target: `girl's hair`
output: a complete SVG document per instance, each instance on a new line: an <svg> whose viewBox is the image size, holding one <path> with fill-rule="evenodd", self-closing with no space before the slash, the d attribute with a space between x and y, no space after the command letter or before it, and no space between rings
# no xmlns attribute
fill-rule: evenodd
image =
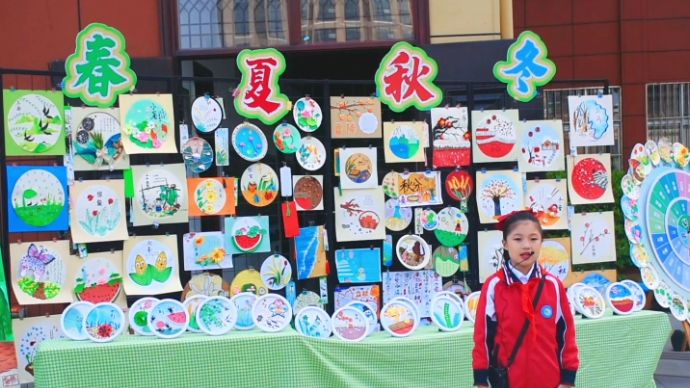
<svg viewBox="0 0 690 388"><path fill-rule="evenodd" d="M538 228L540 236L541 236L543 240L543 231L541 225L539 221L534 214L530 211L523 211L515 214L509 217L504 221L502 226L503 230L503 240L506 241L509 235L513 230L519 222L526 221L530 221L536 224ZM503 251L503 259L505 263L510 261L509 253L505 248Z"/></svg>

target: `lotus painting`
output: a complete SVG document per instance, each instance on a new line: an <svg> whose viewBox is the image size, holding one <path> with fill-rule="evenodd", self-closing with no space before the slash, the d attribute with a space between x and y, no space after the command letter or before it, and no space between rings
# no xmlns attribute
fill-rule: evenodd
<svg viewBox="0 0 690 388"><path fill-rule="evenodd" d="M431 122L433 138L433 164L435 168L469 166L471 161L471 134L468 127L468 113L466 107L446 107L444 108L433 108L431 111Z"/></svg>
<svg viewBox="0 0 690 388"><path fill-rule="evenodd" d="M9 166L7 170L8 193L7 197L8 207L8 224L10 233L29 232L65 231L69 229L67 170L62 166L48 166L44 167L38 166Z"/></svg>
<svg viewBox="0 0 690 388"><path fill-rule="evenodd" d="M105 302L110 303L115 301L122 290L122 272L120 268L122 261L122 251L113 251L115 252L97 253L91 253L87 259L83 260L83 264L77 272L75 278L75 285L74 292L78 300L89 302L96 304Z"/></svg>
<svg viewBox="0 0 690 388"><path fill-rule="evenodd" d="M337 276L340 283L372 283L381 281L381 267L380 263L381 257L381 252L380 248L363 248L359 249L337 250L335 253Z"/></svg>
<svg viewBox="0 0 690 388"><path fill-rule="evenodd" d="M233 268L232 255L226 252L225 243L225 236L223 232L202 232L198 233L188 233L183 236L184 262L185 271L197 271L229 268Z"/></svg>
<svg viewBox="0 0 690 388"><path fill-rule="evenodd" d="M104 109L89 107L71 107L72 143L74 150L74 171L107 170L122 170L130 167L130 159L124 151L121 129L119 119L119 108Z"/></svg>
<svg viewBox="0 0 690 388"><path fill-rule="evenodd" d="M423 142L424 136L424 122L384 122L384 154L386 163L424 162L425 158L425 150Z"/></svg>
<svg viewBox="0 0 690 388"><path fill-rule="evenodd" d="M20 304L25 305L55 303L69 303L73 301L73 297L70 287L66 284L67 274L73 272L68 268L70 249L69 241L32 242L24 242L10 245L10 254L12 273L12 283L14 294Z"/></svg>
<svg viewBox="0 0 690 388"><path fill-rule="evenodd" d="M17 319L12 321L14 336L15 334L15 349L18 361L18 369L19 379L22 384L34 382L34 363L40 343L46 340L65 338L60 328L60 315L53 315L48 317L43 316L31 318Z"/></svg>
<svg viewBox="0 0 690 388"><path fill-rule="evenodd" d="M135 236L124 242L123 251L126 258L125 266L124 287L127 295L153 295L166 294L182 290L179 275L177 235L171 233L170 235L148 236Z"/></svg>
<svg viewBox="0 0 690 388"><path fill-rule="evenodd" d="M477 173L476 180L478 189L476 195L479 212L479 218L481 223L496 223L500 217L511 212L524 209L522 181L520 173L508 170L499 170L495 171L482 171Z"/></svg>
<svg viewBox="0 0 690 388"><path fill-rule="evenodd" d="M186 174L185 165L181 163L161 166L155 165L132 166L132 175L134 186L134 197L132 209L134 213L134 226L139 226L155 224L184 223L188 222L188 193L187 182L184 178Z"/></svg>
<svg viewBox="0 0 690 388"><path fill-rule="evenodd" d="M227 253L234 254L268 252L271 250L268 216L258 216L254 217L225 217L225 244Z"/></svg>
<svg viewBox="0 0 690 388"><path fill-rule="evenodd" d="M613 99L612 95L582 95L580 96L568 96L568 106L570 121L570 130L569 135L570 145L577 147L602 146L614 145L615 140L614 131L614 124Z"/></svg>
<svg viewBox="0 0 690 388"><path fill-rule="evenodd" d="M384 195L381 188L372 189L350 190L342 190L342 195L338 187L334 187L335 204L336 240L340 242L370 240L383 240L385 236L384 207Z"/></svg>
<svg viewBox="0 0 690 388"><path fill-rule="evenodd" d="M508 110L504 111L496 110L490 111L472 111L472 139L473 137L472 147L473 163L486 163L504 161L517 161L519 148L516 146L517 142L517 131L516 126L519 120L519 110Z"/></svg>
<svg viewBox="0 0 690 388"><path fill-rule="evenodd" d="M311 227L300 228L300 235L295 237L295 255L297 262L297 274L298 280L302 280L312 278L316 278L328 275L328 261L325 246L325 230L323 226L309 226Z"/></svg>
<svg viewBox="0 0 690 388"><path fill-rule="evenodd" d="M177 153L174 113L172 95L168 94L145 94L137 95L123 94L119 96L120 120L123 135L122 139L126 154L171 153Z"/></svg>
<svg viewBox="0 0 690 388"><path fill-rule="evenodd" d="M54 155L65 155L66 149L64 122L64 95L59 91L10 90L3 90L5 130L4 136L7 140L5 144L6 156L31 156Z"/></svg>
<svg viewBox="0 0 690 388"><path fill-rule="evenodd" d="M90 181L75 181L74 185L70 187L70 194L74 199L74 209L70 213L72 239L74 243L83 243L117 241L122 241L128 239L124 194L124 180L94 180Z"/></svg>

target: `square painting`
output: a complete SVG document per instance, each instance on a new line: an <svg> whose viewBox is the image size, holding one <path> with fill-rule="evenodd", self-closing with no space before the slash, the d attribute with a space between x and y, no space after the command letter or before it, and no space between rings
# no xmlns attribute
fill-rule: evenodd
<svg viewBox="0 0 690 388"><path fill-rule="evenodd" d="M225 236L223 232L218 231L216 232L210 232L188 233L183 235L184 263L185 271L200 271L218 269L233 268L232 256L226 252L225 243Z"/></svg>
<svg viewBox="0 0 690 388"><path fill-rule="evenodd" d="M438 205L443 204L441 188L442 182L441 171L427 171L423 172L387 173L383 180L384 190L388 190L392 197L397 197L401 207L414 207Z"/></svg>
<svg viewBox="0 0 690 388"><path fill-rule="evenodd" d="M67 150L65 139L64 94L59 91L15 90L3 90L4 117L5 131L5 144L6 156L26 156L65 155Z"/></svg>
<svg viewBox="0 0 690 388"><path fill-rule="evenodd" d="M72 239L74 243L83 243L121 241L128 239L127 225L125 207L124 180L96 180L94 181L75 181L74 185L70 187L70 194L74 208L70 213Z"/></svg>
<svg viewBox="0 0 690 388"><path fill-rule="evenodd" d="M234 254L269 252L271 251L271 242L269 230L269 216L253 216L249 217L225 217L225 245L227 253Z"/></svg>
<svg viewBox="0 0 690 388"><path fill-rule="evenodd" d="M567 287L571 284L566 285L566 281L571 271L571 243L570 238L564 237L566 238L560 238L544 239L542 245L538 261L547 272L559 278L563 282L565 287Z"/></svg>
<svg viewBox="0 0 690 388"><path fill-rule="evenodd" d="M527 180L527 194L525 198L525 206L530 209L539 220L543 230L568 229L567 204L567 185L565 180L559 179L548 179L546 180Z"/></svg>
<svg viewBox="0 0 690 388"><path fill-rule="evenodd" d="M22 384L31 383L34 381L34 362L36 358L39 346L42 341L65 338L60 321L61 315L51 315L47 317L45 316L12 320L12 327L15 337L14 341L19 379Z"/></svg>
<svg viewBox="0 0 690 388"><path fill-rule="evenodd" d="M613 106L613 99L612 95L583 95L579 96L568 96L568 107L570 120L569 135L570 146L578 147L603 146L614 145L615 140L614 131Z"/></svg>
<svg viewBox="0 0 690 388"><path fill-rule="evenodd" d="M189 215L188 210L189 195L187 185L185 164L131 166L134 189L134 198L132 202L134 214L134 226L150 225L154 224L187 223Z"/></svg>
<svg viewBox="0 0 690 388"><path fill-rule="evenodd" d="M300 229L300 235L295 237L295 256L297 264L297 276L298 280L302 280L312 278L316 278L328 275L328 269L329 265L326 253L326 232L323 226L313 226Z"/></svg>
<svg viewBox="0 0 690 388"><path fill-rule="evenodd" d="M478 231L478 244L479 250L478 254L479 274L479 283L485 283L486 279L498 271L503 262L503 243L502 245L503 236L502 231L489 230L491 231Z"/></svg>
<svg viewBox="0 0 690 388"><path fill-rule="evenodd" d="M607 212L583 213L574 213L571 220L572 228L571 235L572 257L572 264L577 265L616 261L616 249L614 229L614 216L612 211Z"/></svg>
<svg viewBox="0 0 690 388"><path fill-rule="evenodd" d="M122 130L122 140L125 151L128 155L158 153L162 154L171 153L177 153L175 123L172 94L144 94L140 95L122 94L119 96L120 122Z"/></svg>
<svg viewBox="0 0 690 388"><path fill-rule="evenodd" d="M380 248L361 248L357 249L338 250L335 252L337 276L340 283L372 283L381 281L381 252Z"/></svg>
<svg viewBox="0 0 690 388"><path fill-rule="evenodd" d="M384 196L383 191L380 187L375 189L351 190L342 190L342 194L338 187L334 188L335 203L336 241L341 242L354 241L385 240Z"/></svg>
<svg viewBox="0 0 690 388"><path fill-rule="evenodd" d="M69 230L67 170L62 166L9 166L7 170L8 191L7 195L8 209L8 220L9 232L13 233L24 232L31 232L64 231Z"/></svg>
<svg viewBox="0 0 690 388"><path fill-rule="evenodd" d="M123 261L122 266L125 271L123 278L123 284L127 295L156 295L182 291L179 273L177 235L160 235L156 236L134 236L123 243Z"/></svg>
<svg viewBox="0 0 690 388"><path fill-rule="evenodd" d="M122 170L130 167L130 159L124 151L120 121L119 107L106 109L90 107L71 107L71 137L74 154L74 171L111 170Z"/></svg>
<svg viewBox="0 0 690 388"><path fill-rule="evenodd" d="M189 201L189 217L227 215L234 215L237 204L237 180L233 178L187 178L187 189Z"/></svg>
<svg viewBox="0 0 690 388"><path fill-rule="evenodd" d="M480 223L497 223L499 218L514 211L525 209L521 174L512 170L497 170L495 171L479 171L476 175L476 185L477 189L476 196Z"/></svg>
<svg viewBox="0 0 690 388"><path fill-rule="evenodd" d="M364 302L374 307L377 317L381 306L381 292L380 285L366 285L364 286L340 287L335 288L334 293L334 308L337 309L355 301Z"/></svg>
<svg viewBox="0 0 690 388"><path fill-rule="evenodd" d="M381 129L381 104L379 99L375 97L359 97L343 96L341 97L330 97L331 123L331 135L333 139L346 138L354 139L357 138L381 138L382 134Z"/></svg>
<svg viewBox="0 0 690 388"><path fill-rule="evenodd" d="M522 121L517 124L520 153L518 161L519 172L530 172L561 171L565 169L563 129L561 120L545 120L541 121Z"/></svg>
<svg viewBox="0 0 690 388"><path fill-rule="evenodd" d="M424 122L386 122L383 124L384 130L384 154L386 163L424 162L425 158L424 133Z"/></svg>
<svg viewBox="0 0 690 388"><path fill-rule="evenodd" d="M340 185L342 189L367 189L378 187L377 160L377 149L372 147L361 147L359 148L344 148L340 150Z"/></svg>
<svg viewBox="0 0 690 388"><path fill-rule="evenodd" d="M568 156L567 160L568 184L570 203L574 205L587 204L613 203L614 199L611 180L611 154L586 154L584 155Z"/></svg>
<svg viewBox="0 0 690 388"><path fill-rule="evenodd" d="M468 113L466 107L445 107L431 109L431 122L433 138L433 166L436 168L469 166L471 162L471 134L468 127Z"/></svg>
<svg viewBox="0 0 690 388"><path fill-rule="evenodd" d="M515 161L517 160L520 149L517 145L517 124L519 120L519 110L490 110L488 111L472 111L472 154L474 163L485 163Z"/></svg>
<svg viewBox="0 0 690 388"><path fill-rule="evenodd" d="M72 290L74 270L70 256L70 242L66 241L25 242L10 244L11 278L14 295L20 305L39 305L63 303L71 303L74 299Z"/></svg>

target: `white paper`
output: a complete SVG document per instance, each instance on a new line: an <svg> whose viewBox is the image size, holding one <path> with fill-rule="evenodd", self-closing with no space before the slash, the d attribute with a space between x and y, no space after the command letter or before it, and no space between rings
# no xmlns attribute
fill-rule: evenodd
<svg viewBox="0 0 690 388"><path fill-rule="evenodd" d="M292 177L291 168L287 166L283 166L280 170L280 179L281 197L291 197L293 194L293 190Z"/></svg>

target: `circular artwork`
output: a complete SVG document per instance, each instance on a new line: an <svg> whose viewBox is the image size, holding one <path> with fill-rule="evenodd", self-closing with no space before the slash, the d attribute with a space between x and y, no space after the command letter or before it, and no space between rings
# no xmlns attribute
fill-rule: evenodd
<svg viewBox="0 0 690 388"><path fill-rule="evenodd" d="M77 274L74 291L77 299L95 304L107 302L112 302L117 298L122 287L122 278L119 269L111 261L100 258L90 259L83 264Z"/></svg>
<svg viewBox="0 0 690 388"><path fill-rule="evenodd" d="M202 332L198 324L197 317L197 312L199 307L208 297L205 295L198 294L190 297L184 300L183 304L190 318L189 326L188 327L188 331L193 332Z"/></svg>
<svg viewBox="0 0 690 388"><path fill-rule="evenodd" d="M362 153L354 153L345 162L345 169L347 178L353 182L358 184L362 184L368 181L372 176L373 168L373 164L370 158L366 155Z"/></svg>
<svg viewBox="0 0 690 388"><path fill-rule="evenodd" d="M262 228L256 218L252 217L241 217L236 220L229 232L236 250L247 253L252 252L259 248L263 240L267 235L268 231Z"/></svg>
<svg viewBox="0 0 690 388"><path fill-rule="evenodd" d="M85 318L94 306L94 304L87 302L73 302L65 309L60 318L62 331L67 338L78 341L90 339L85 329Z"/></svg>
<svg viewBox="0 0 690 388"><path fill-rule="evenodd" d="M433 251L434 269L436 273L443 277L449 277L454 275L460 267L459 254L458 250L452 247L440 246Z"/></svg>
<svg viewBox="0 0 690 388"><path fill-rule="evenodd" d="M467 200L471 194L474 188L474 182L468 171L462 170L457 170L449 173L449 174L446 178L445 185L446 191L451 198L457 201Z"/></svg>
<svg viewBox="0 0 690 388"><path fill-rule="evenodd" d="M314 307L323 308L321 301L321 297L317 293L310 291L304 291L298 295L295 302L293 306L293 312L295 315L301 311L304 308L309 306Z"/></svg>
<svg viewBox="0 0 690 388"><path fill-rule="evenodd" d="M463 310L463 318L464 316L464 303L462 298L462 294L454 292L456 290L450 290L446 291L440 291L436 292L435 296L445 296L455 300L456 301L462 306ZM452 282L448 282L456 286L460 286L460 284L453 284Z"/></svg>
<svg viewBox="0 0 690 388"><path fill-rule="evenodd" d="M27 248L19 263L19 271L16 282L20 290L32 298L40 300L50 300L56 297L65 286L67 269L65 263L65 259L57 251L50 249L50 245L38 245L32 244L21 246Z"/></svg>
<svg viewBox="0 0 690 388"><path fill-rule="evenodd" d="M439 225L438 216L436 212L432 209L428 208L421 211L420 217L420 221L423 229L431 231L436 229Z"/></svg>
<svg viewBox="0 0 690 388"><path fill-rule="evenodd" d="M301 176L295 181L294 185L293 196L298 210L304 210L308 211L313 210L323 210L323 188L320 180L313 176Z"/></svg>
<svg viewBox="0 0 690 388"><path fill-rule="evenodd" d="M306 132L313 132L318 129L321 124L323 119L322 110L316 101L308 97L303 97L296 101L293 110L293 117L295 122L300 129Z"/></svg>
<svg viewBox="0 0 690 388"><path fill-rule="evenodd" d="M79 211L75 215L79 227L88 235L103 237L107 236L117 229L124 215L120 211L120 201L116 193L108 187L99 185L91 185L82 191L76 202L79 204Z"/></svg>
<svg viewBox="0 0 690 388"><path fill-rule="evenodd" d="M287 286L287 285L291 279L292 273L292 267L288 260L283 256L278 254L274 254L265 259L261 267L260 271L263 283L271 290L280 290Z"/></svg>
<svg viewBox="0 0 690 388"><path fill-rule="evenodd" d="M373 333L376 329L378 325L377 317L376 312L376 306L364 302L358 301L354 301L347 304L349 306L362 311L367 319L368 323L368 329L367 336Z"/></svg>
<svg viewBox="0 0 690 388"><path fill-rule="evenodd" d="M548 240L544 240L542 246L538 260L539 262L547 272L558 277L563 282L567 277L570 271L570 255L567 249L558 241Z"/></svg>
<svg viewBox="0 0 690 388"><path fill-rule="evenodd" d="M119 119L107 112L98 111L87 115L77 126L73 143L75 157L78 156L96 168L106 165L112 167L119 158L125 158L124 148L122 144L122 137Z"/></svg>
<svg viewBox="0 0 690 388"><path fill-rule="evenodd" d="M392 171L383 176L382 185L385 195L392 198L397 198L399 195L399 187L398 185L400 174L396 172Z"/></svg>
<svg viewBox="0 0 690 388"><path fill-rule="evenodd" d="M156 168L148 171L140 178L136 184L134 197L139 208L147 217L154 219L162 219L170 217L176 214L180 209L184 198L187 194L182 188L184 187L180 179L169 171L163 168ZM198 187L196 191L203 190L203 187Z"/></svg>
<svg viewBox="0 0 690 388"><path fill-rule="evenodd" d="M586 286L579 287L573 296L576 309L579 312L585 317L594 319L603 317L606 308L604 299L598 291L592 287L584 285Z"/></svg>
<svg viewBox="0 0 690 388"><path fill-rule="evenodd" d="M640 311L645 307L646 303L646 295L643 289L638 283L628 279L620 281L630 289L634 297L635 303L634 310L635 312Z"/></svg>
<svg viewBox="0 0 690 388"><path fill-rule="evenodd" d="M670 300L669 307L673 316L680 321L685 321L688 317L688 305L686 300L681 296L677 294L672 293L669 298Z"/></svg>
<svg viewBox="0 0 690 388"><path fill-rule="evenodd" d="M33 169L21 175L15 184L11 195L12 207L19 218L27 224L36 227L45 227L56 221L62 213L65 206L66 195L63 186L55 175L43 169Z"/></svg>
<svg viewBox="0 0 690 388"><path fill-rule="evenodd" d="M553 170L554 163L563 158L562 152L562 147L558 133L545 122L540 122L539 125L531 125L526 128L521 140L522 145L521 152L521 156L525 162L527 162L531 168L544 171Z"/></svg>
<svg viewBox="0 0 690 388"><path fill-rule="evenodd" d="M399 239L396 245L396 251L399 261L407 268L411 270L418 270L423 268L430 262L431 254L428 244L420 236L414 235L405 235Z"/></svg>
<svg viewBox="0 0 690 388"><path fill-rule="evenodd" d="M182 302L195 295L204 295L209 297L216 296L230 296L230 287L226 281L218 275L206 272L192 277L183 290L181 297Z"/></svg>
<svg viewBox="0 0 690 388"><path fill-rule="evenodd" d="M225 334L233 328L237 319L238 312L234 303L228 298L219 296L208 298L202 302L197 311L196 317L198 326L201 331L210 335L220 335Z"/></svg>
<svg viewBox="0 0 690 388"><path fill-rule="evenodd" d="M295 328L298 333L305 336L315 338L326 338L330 337L332 329L331 323L331 319L327 313L327 312L322 309L315 307L305 307L295 316Z"/></svg>
<svg viewBox="0 0 690 388"><path fill-rule="evenodd" d="M245 122L235 127L231 137L233 147L238 155L247 161L254 162L261 160L267 154L267 141L265 135L257 126Z"/></svg>
<svg viewBox="0 0 690 388"><path fill-rule="evenodd" d="M470 293L465 300L465 315L471 323L475 323L477 310L481 293L480 291Z"/></svg>
<svg viewBox="0 0 690 388"><path fill-rule="evenodd" d="M252 309L252 317L257 327L263 331L268 332L277 332L289 327L293 316L291 307L288 301L282 296L274 294L267 294L257 299Z"/></svg>
<svg viewBox="0 0 690 388"><path fill-rule="evenodd" d="M482 153L491 158L496 159L502 158L511 153L517 141L517 135L515 127L512 121L501 114L489 114L481 118L475 130L474 139L478 147Z"/></svg>
<svg viewBox="0 0 690 388"><path fill-rule="evenodd" d="M571 304L573 300L574 302L575 296L581 287L586 286L584 283L579 282L571 284L567 289L566 292L568 297L571 302Z"/></svg>
<svg viewBox="0 0 690 388"><path fill-rule="evenodd" d="M639 244L631 244L630 249L630 257L633 264L639 268L643 268L649 264L649 257L646 252L645 248Z"/></svg>
<svg viewBox="0 0 690 388"><path fill-rule="evenodd" d="M405 207L401 207L397 199L391 198L385 202L385 227L392 231L402 231L409 227L412 220L412 208Z"/></svg>
<svg viewBox="0 0 690 388"><path fill-rule="evenodd" d="M602 296L606 294L607 287L611 284L610 280L601 274L596 272L586 276L582 281L582 283L593 288L599 292Z"/></svg>
<svg viewBox="0 0 690 388"><path fill-rule="evenodd" d="M660 306L664 308L668 308L671 300L671 291L669 287L665 282L661 281L658 287L654 291L654 295L655 299Z"/></svg>
<svg viewBox="0 0 690 388"><path fill-rule="evenodd" d="M302 139L299 131L293 125L286 123L281 123L275 129L273 135L273 141L277 149L283 153L288 154L293 154L299 149Z"/></svg>
<svg viewBox="0 0 690 388"><path fill-rule="evenodd" d="M653 290L659 287L660 282L660 278L656 270L651 266L646 266L641 268L641 277L643 282L648 289Z"/></svg>
<svg viewBox="0 0 690 388"><path fill-rule="evenodd" d="M395 337L406 337L412 334L417 327L419 318L416 310L412 309L410 305L400 300L393 300L387 304L382 308L380 318L381 326L390 334Z"/></svg>
<svg viewBox="0 0 690 388"><path fill-rule="evenodd" d="M672 164L673 162L672 156L673 152L673 143L669 139L665 138L660 138L658 142L658 151L662 162L666 164Z"/></svg>
<svg viewBox="0 0 690 388"><path fill-rule="evenodd" d="M11 106L7 114L7 132L9 132L10 137L19 147L25 151L33 153L42 153L49 150L58 143L64 124L64 119L60 110L53 101L44 96L36 94L26 94L15 101Z"/></svg>
<svg viewBox="0 0 690 388"><path fill-rule="evenodd" d="M616 282L609 285L606 291L606 297L609 307L616 313L620 315L629 315L635 310L636 299L632 290L626 285L620 282Z"/></svg>
<svg viewBox="0 0 690 388"><path fill-rule="evenodd" d="M407 305L408 306L410 310L414 311L417 318L417 323L418 325L421 321L421 315L419 314L419 310L415 302L406 297L400 296L392 298L388 303L396 301Z"/></svg>
<svg viewBox="0 0 690 388"><path fill-rule="evenodd" d="M450 247L455 247L461 244L465 241L469 227L467 218L458 208L452 207L443 208L437 215L438 225L434 230L435 236L442 245Z"/></svg>
<svg viewBox="0 0 690 388"><path fill-rule="evenodd" d="M332 332L339 339L350 342L359 342L368 336L369 326L368 319L362 311L352 306L345 306L336 310L331 318Z"/></svg>
<svg viewBox="0 0 690 388"><path fill-rule="evenodd" d="M303 137L297 156L297 160L300 166L306 170L311 171L317 171L326 163L326 150L322 142L316 138L311 136Z"/></svg>
<svg viewBox="0 0 690 388"><path fill-rule="evenodd" d="M148 99L143 99L135 102L131 105L125 116L124 130L130 141L136 146L147 149L160 149L168 139L169 129L172 124L165 109L158 102Z"/></svg>
<svg viewBox="0 0 690 388"><path fill-rule="evenodd" d="M396 126L394 130L390 132L390 136L387 140L389 148L392 154L403 162L406 161L413 161L418 158L416 157L422 147L422 141L413 127L402 124Z"/></svg>
<svg viewBox="0 0 690 388"><path fill-rule="evenodd" d="M631 199L635 200L639 199L640 187L635 184L631 175L625 175L621 180L621 187L623 195Z"/></svg>
<svg viewBox="0 0 690 388"><path fill-rule="evenodd" d="M215 179L205 179L198 184L195 190L195 201L200 210L205 214L210 215L214 215L220 212L225 207L227 199L226 191L222 183Z"/></svg>
<svg viewBox="0 0 690 388"><path fill-rule="evenodd" d="M177 272L174 267L177 266L177 258L167 246L158 240L145 240L138 243L131 249L127 258L126 266L126 270L130 280L148 294L154 295L163 290L172 282L178 278L172 275Z"/></svg>
<svg viewBox="0 0 690 388"><path fill-rule="evenodd" d="M158 337L167 339L181 336L188 329L190 317L186 309L182 303L172 299L165 299L154 305L148 317L148 325L150 330Z"/></svg>
<svg viewBox="0 0 690 388"><path fill-rule="evenodd" d="M521 192L522 188L515 182L511 179L501 174L494 174L484 180L477 193L479 197L479 211L483 212L486 217L497 219L504 215L524 208L524 204L517 202L518 197L517 193Z"/></svg>
<svg viewBox="0 0 690 388"><path fill-rule="evenodd" d="M114 304L110 303L102 303L94 306L87 314L85 320L85 328L87 336L91 341L100 343L109 342L113 340L122 334L125 328L126 324L124 313L121 308Z"/></svg>
<svg viewBox="0 0 690 388"><path fill-rule="evenodd" d="M160 301L156 298L150 297L145 297L140 299L139 299L130 307L128 312L129 326L135 333L144 336L155 336L148 326L148 317L154 306Z"/></svg>
<svg viewBox="0 0 690 388"><path fill-rule="evenodd" d="M257 207L263 207L272 203L278 197L279 184L278 177L273 169L268 165L261 163L257 163L249 166L243 173L240 181L240 185L243 197L250 204Z"/></svg>
<svg viewBox="0 0 690 388"><path fill-rule="evenodd" d="M223 118L223 110L220 104L216 99L209 96L203 96L195 99L191 108L192 122L197 129L202 132L211 132L219 127Z"/></svg>
<svg viewBox="0 0 690 388"><path fill-rule="evenodd" d="M584 158L577 163L573 168L570 178L573 190L581 197L591 201L595 201L603 196L609 183L605 166L599 161L593 158Z"/></svg>
<svg viewBox="0 0 690 388"><path fill-rule="evenodd" d="M637 222L639 218L639 209L637 205L637 200L633 200L626 196L621 197L621 207L624 217L628 220L635 222ZM631 232L626 230L626 234Z"/></svg>
<svg viewBox="0 0 690 388"><path fill-rule="evenodd" d="M565 194L556 186L549 183L542 182L532 187L527 194L527 203L535 216L540 222L543 228L553 227L562 219L566 218L567 214L567 202L565 199Z"/></svg>
<svg viewBox="0 0 690 388"><path fill-rule="evenodd" d="M193 173L198 174L208 170L213 164L214 153L209 143L204 139L197 137L191 137L182 147L182 153L185 164Z"/></svg>
<svg viewBox="0 0 690 388"><path fill-rule="evenodd" d="M255 294L257 296L263 296L269 293L269 289L264 284L260 272L253 269L246 269L236 274L230 286L231 291L230 296L233 297L236 295L247 292Z"/></svg>
<svg viewBox="0 0 690 388"><path fill-rule="evenodd" d="M231 301L234 303L237 310L237 319L235 323L235 329L240 330L250 330L254 328L255 324L252 317L252 309L255 303L258 298L256 294L252 292L242 292L232 297Z"/></svg>
<svg viewBox="0 0 690 388"><path fill-rule="evenodd" d="M451 297L443 295L438 295L432 299L430 308L431 312L431 318L433 322L440 330L452 332L460 329L464 319L464 313L462 305L455 299Z"/></svg>
<svg viewBox="0 0 690 388"><path fill-rule="evenodd" d="M624 220L624 229L626 236L631 244L636 244L640 243L642 234L642 230L640 225L635 221L629 219Z"/></svg>

